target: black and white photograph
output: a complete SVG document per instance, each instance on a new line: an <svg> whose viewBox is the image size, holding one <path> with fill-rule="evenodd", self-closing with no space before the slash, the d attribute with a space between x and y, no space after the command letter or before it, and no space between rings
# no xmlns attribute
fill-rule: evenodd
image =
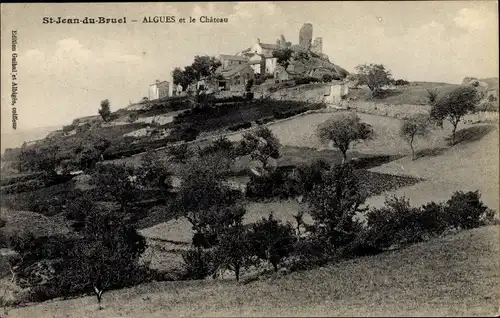
<svg viewBox="0 0 500 318"><path fill-rule="evenodd" d="M1 3L0 314L0 318L161 317L338 317L464 316L495 317L500 316L499 57L498 1L346 1Z"/></svg>

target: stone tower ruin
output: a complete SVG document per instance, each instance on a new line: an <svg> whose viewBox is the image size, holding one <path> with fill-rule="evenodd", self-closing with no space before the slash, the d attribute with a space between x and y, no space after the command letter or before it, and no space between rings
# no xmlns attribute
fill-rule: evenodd
<svg viewBox="0 0 500 318"><path fill-rule="evenodd" d="M299 34L299 44L303 49L308 50L311 48L312 38L313 32L313 28L312 24L308 23L305 23L301 28Z"/></svg>

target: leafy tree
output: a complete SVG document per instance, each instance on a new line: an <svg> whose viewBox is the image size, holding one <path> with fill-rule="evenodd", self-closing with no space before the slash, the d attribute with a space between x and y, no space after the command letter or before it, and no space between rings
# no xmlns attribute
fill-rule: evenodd
<svg viewBox="0 0 500 318"><path fill-rule="evenodd" d="M221 66L221 62L214 57L204 56L195 56L194 61L191 66L194 70L197 81L203 78L214 76L217 68Z"/></svg>
<svg viewBox="0 0 500 318"><path fill-rule="evenodd" d="M194 81L194 76L191 76L194 74L187 72L189 71L183 71L180 67L175 67L173 73L173 81L175 85L181 85L183 90L184 91L188 86L188 85Z"/></svg>
<svg viewBox="0 0 500 318"><path fill-rule="evenodd" d="M429 131L429 126L430 122L428 116L424 115L414 115L407 119L405 119L401 127L400 134L409 144L412 152L412 160L415 160L415 153L413 145L413 142L416 137L424 137L428 135Z"/></svg>
<svg viewBox="0 0 500 318"><path fill-rule="evenodd" d="M315 186L309 195L307 201L310 208L310 214L314 221L314 228L317 235L321 238L330 246L338 247L344 246L352 241L361 228L361 224L352 218L357 214L367 210L359 207L365 202L366 194L361 190L359 181L351 165L338 165L331 171L325 175L322 183Z"/></svg>
<svg viewBox="0 0 500 318"><path fill-rule="evenodd" d="M278 265L281 259L289 255L293 248L293 245L296 241L293 227L289 223L285 224L282 223L278 220L274 219L273 214L270 214L268 218L263 218L259 221L253 224L250 233L250 239L252 246L253 253L258 257L263 260L270 262L273 266L275 272L278 272Z"/></svg>
<svg viewBox="0 0 500 318"><path fill-rule="evenodd" d="M110 164L106 165L98 165L94 171L90 184L96 186L99 192L106 198L110 198L118 203L121 212L125 212L138 197L138 193L134 177L133 169L125 166L126 165L113 165Z"/></svg>
<svg viewBox="0 0 500 318"><path fill-rule="evenodd" d="M254 80L253 79L250 79L246 82L245 87L245 91L248 92L246 93L251 92L251 90L254 84Z"/></svg>
<svg viewBox="0 0 500 318"><path fill-rule="evenodd" d="M427 89L427 98L430 105L433 105L437 99L439 95L438 90L434 88L435 89Z"/></svg>
<svg viewBox="0 0 500 318"><path fill-rule="evenodd" d="M222 268L232 270L235 274L237 282L240 278L241 269L247 267L253 263L251 257L251 246L248 234L248 230L244 228L241 223L238 223L233 226L225 229L221 232L218 244L215 249L215 263L217 268Z"/></svg>
<svg viewBox="0 0 500 318"><path fill-rule="evenodd" d="M149 186L158 187L162 188L166 190L171 188L171 173L169 168L166 163L159 156L154 150L148 150L141 158L141 162L140 167L137 172L138 178L139 183L144 186Z"/></svg>
<svg viewBox="0 0 500 318"><path fill-rule="evenodd" d="M268 127L262 126L253 131L245 133L238 148L238 154L243 155L250 154L252 159L253 160L257 160L261 162L264 170L268 170L268 162L270 158L276 159L280 157L280 151L281 145L278 139Z"/></svg>
<svg viewBox="0 0 500 318"><path fill-rule="evenodd" d="M245 210L240 203L241 197L241 193L233 191L229 188L225 182L225 177L229 167L229 161L220 156L213 155L211 156L206 156L202 159L194 158L188 162L185 168L181 173L182 183L179 190L178 197L178 208L192 225L194 233L193 242L195 246L210 247L216 245L219 233L224 229L235 225L241 223Z"/></svg>
<svg viewBox="0 0 500 318"><path fill-rule="evenodd" d="M317 132L319 139L323 142L332 141L334 146L342 152L343 158L343 162L347 162L347 152L352 142L363 140L371 139L373 135L373 131L371 125L361 122L360 118L354 113L345 114L341 113L335 115L330 119L318 126Z"/></svg>
<svg viewBox="0 0 500 318"><path fill-rule="evenodd" d="M276 50L272 52L273 57L276 58L277 58L277 63L282 66L286 69L288 67L290 59L291 59L293 51L291 49L287 48L281 48L283 49Z"/></svg>
<svg viewBox="0 0 500 318"><path fill-rule="evenodd" d="M77 230L83 237L69 253L66 262L67 268L59 277L59 288L77 291L92 291L96 296L100 305L103 292L112 288L129 286L141 278L141 269L138 263L140 256L146 248L146 240L132 227L131 218L126 212L119 213L93 204L91 200L87 200L85 205L81 205L78 217L80 221Z"/></svg>
<svg viewBox="0 0 500 318"><path fill-rule="evenodd" d="M110 102L107 98L106 100L101 101L100 107L101 105L101 107L98 112L104 121L107 122L109 121L111 117Z"/></svg>
<svg viewBox="0 0 500 318"><path fill-rule="evenodd" d="M355 70L356 69L359 76L358 80L358 85L367 85L371 91L373 96L377 96L383 86L390 84L391 80L391 72L385 69L385 66L381 64L371 64L365 64L356 66Z"/></svg>
<svg viewBox="0 0 500 318"><path fill-rule="evenodd" d="M310 164L306 164L298 166L295 173L295 177L300 188L300 193L306 196L313 189L314 185L321 183L323 179L323 175L331 168L328 162L321 159L315 161Z"/></svg>
<svg viewBox="0 0 500 318"><path fill-rule="evenodd" d="M449 121L452 125L452 144L455 144L455 137L457 125L464 116L475 111L475 108L479 101L479 97L475 88L471 86L462 86L457 88L448 94L437 99L432 107L430 114L432 118L442 122L444 120Z"/></svg>
<svg viewBox="0 0 500 318"><path fill-rule="evenodd" d="M172 75L173 77L173 81L175 85L181 85L184 91L191 83L199 80L203 78L210 78L215 76L215 72L217 68L221 66L221 62L214 57L204 56L195 56L193 63L190 65L185 67L184 70L178 67L174 68Z"/></svg>

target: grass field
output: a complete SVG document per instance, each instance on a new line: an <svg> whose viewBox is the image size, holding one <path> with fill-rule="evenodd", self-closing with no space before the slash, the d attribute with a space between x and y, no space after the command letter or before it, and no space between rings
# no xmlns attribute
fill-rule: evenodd
<svg viewBox="0 0 500 318"><path fill-rule="evenodd" d="M233 280L218 281L166 282L141 285L128 289L112 291L104 294L103 301L104 309L99 311L94 296L62 301L52 301L22 308L6 310L5 317L109 317L232 316L491 316L498 315L500 292L500 263L497 256L500 251L498 241L500 226L490 226L462 232L428 242L416 244L405 249L338 263L308 271L293 273L279 279L272 278L249 283L237 283Z"/></svg>
<svg viewBox="0 0 500 318"><path fill-rule="evenodd" d="M398 105L406 104L423 105L427 104L428 89L436 89L439 95L443 95L448 93L459 86L455 84L428 82L414 82L409 85L399 86L395 89L388 92L384 98L372 98L370 90L366 87L361 87L357 89L350 89L349 96L358 100L364 100L387 104Z"/></svg>
<svg viewBox="0 0 500 318"><path fill-rule="evenodd" d="M469 127L457 133L466 138L451 148L447 149L434 149L433 151L425 150L426 155L412 162L408 157L402 158L371 169L372 171L391 174L408 175L425 179L425 181L411 186L398 189L393 193L399 196L404 195L411 200L412 204L419 205L431 200L439 201L448 199L454 191L460 190L465 191L472 191L479 190L482 195L482 199L489 207L498 211L500 207L498 197L499 191L499 167L498 163L499 153L499 146L498 125L480 125L473 127ZM378 196L368 199L369 205L379 205L383 203L384 197Z"/></svg>

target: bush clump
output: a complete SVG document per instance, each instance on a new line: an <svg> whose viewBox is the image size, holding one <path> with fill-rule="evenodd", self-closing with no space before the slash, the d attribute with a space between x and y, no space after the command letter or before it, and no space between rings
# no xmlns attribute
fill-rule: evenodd
<svg viewBox="0 0 500 318"><path fill-rule="evenodd" d="M319 80L313 77L301 77L303 78L299 78L295 79L295 84L298 85L306 84L315 83L319 82Z"/></svg>
<svg viewBox="0 0 500 318"><path fill-rule="evenodd" d="M367 215L367 229L364 240L365 246L382 250L395 246L400 246L423 241L430 237L437 236L454 229L470 229L485 225L492 221L494 216L493 211L487 208L480 200L480 195L478 191L462 192L458 191L445 203L430 202L420 207L412 207L407 199L394 197L386 199L385 206L369 211Z"/></svg>
<svg viewBox="0 0 500 318"><path fill-rule="evenodd" d="M233 125L229 127L228 128L229 131L239 131L237 130L247 129L252 127L252 123L250 122L244 122L239 124Z"/></svg>
<svg viewBox="0 0 500 318"><path fill-rule="evenodd" d="M188 280L196 280L203 279L213 274L214 268L213 260L213 256L211 252L200 248L192 248L188 250L183 252L182 256L184 264L184 278Z"/></svg>

